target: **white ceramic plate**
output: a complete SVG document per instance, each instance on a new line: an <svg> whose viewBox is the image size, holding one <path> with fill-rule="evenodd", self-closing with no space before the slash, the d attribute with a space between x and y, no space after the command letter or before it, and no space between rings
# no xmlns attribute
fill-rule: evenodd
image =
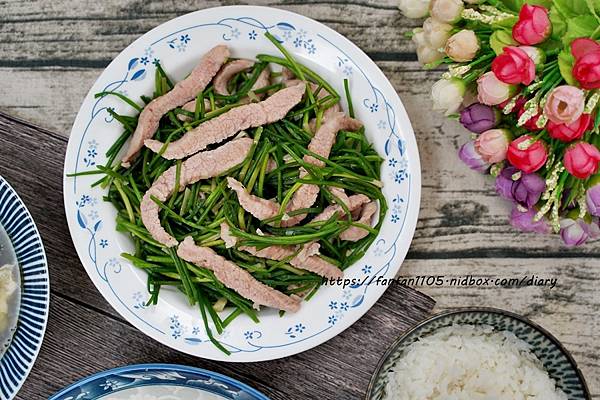
<svg viewBox="0 0 600 400"><path fill-rule="evenodd" d="M375 64L357 47L339 34L314 20L278 9L252 6L233 6L201 10L169 21L145 34L119 54L98 79L85 99L72 129L65 162L65 173L89 170L105 162L105 152L123 130L118 122L111 119L106 110L111 107L119 113L135 114L133 110L112 95L95 100L94 94L104 90L120 91L135 99L153 92L154 60L159 59L164 69L176 80L183 79L205 52L218 43L227 43L234 57L252 58L259 53L280 54L263 34L269 30L301 62L314 69L343 93L343 77L349 78L356 116L365 124L367 134L385 160L382 172L384 192L390 206L379 236L363 258L345 272L345 277L354 280L352 285L324 287L298 313L287 313L281 318L275 310L266 310L260 313L261 324L256 324L246 317L237 318L219 339L233 354L227 357L207 341L198 310L190 308L180 293L163 291L157 306L146 307L146 275L118 256L122 252L132 251L130 238L115 231L115 210L111 204L102 201L103 190L89 188L97 176L84 176L64 179L64 197L66 213L74 244L86 271L102 294L121 315L147 335L178 350L205 358L242 362L275 359L307 350L337 335L361 317L385 291L386 286L369 283L376 276L395 277L410 245L417 219L420 200L420 164L414 135L403 105L392 86Z"/></svg>

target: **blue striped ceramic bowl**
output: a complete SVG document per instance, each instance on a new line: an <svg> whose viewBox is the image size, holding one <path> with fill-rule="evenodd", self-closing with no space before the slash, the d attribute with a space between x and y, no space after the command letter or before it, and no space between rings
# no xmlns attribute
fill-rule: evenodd
<svg viewBox="0 0 600 400"><path fill-rule="evenodd" d="M8 400L13 399L28 375L32 367L40 349L46 326L49 308L49 279L46 256L40 235L30 214L22 201L11 186L0 175L0 223L6 231L12 242L20 266L22 287L21 304L17 329L7 350L0 360L0 400Z"/></svg>

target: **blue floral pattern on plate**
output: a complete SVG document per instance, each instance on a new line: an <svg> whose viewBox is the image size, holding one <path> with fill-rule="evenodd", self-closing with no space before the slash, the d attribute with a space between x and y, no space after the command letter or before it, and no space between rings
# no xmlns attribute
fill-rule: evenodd
<svg viewBox="0 0 600 400"><path fill-rule="evenodd" d="M140 394L142 390L146 396L161 387L182 387L191 389L197 398L205 398L202 393L206 396L213 394L210 398L214 398L234 400L269 400L266 396L247 385L221 374L202 369L176 365L162 364L145 364L128 366L107 371L86 378L64 389L50 397L49 400L95 400L111 395L113 399L120 393L124 394L123 398L137 398L132 392L136 393L139 397L148 398ZM152 397L159 400L159 397Z"/></svg>
<svg viewBox="0 0 600 400"><path fill-rule="evenodd" d="M385 159L382 172L385 194L390 206L382 232L367 253L369 269L361 262L346 271L346 275L356 277L359 283L345 287L331 286L320 291L305 307L320 307L317 313L278 316L274 313L261 314L261 319L270 321L268 330L263 330L263 326L236 320L218 339L240 360L256 360L280 357L298 352L326 340L347 327L365 312L383 292L384 288L371 284L377 276L394 276L405 254L414 228L418 208L420 177L417 151L407 118L399 100L379 70L344 39L315 22L288 12L269 9L269 22L265 21L263 7L235 7L218 10L206 10L176 19L148 33L120 55L99 79L81 110L73 129L65 166L68 173L91 169L89 149L95 150L92 162L102 164L105 160L104 154L114 139L105 139L111 128L115 138L120 130L108 110L113 109L121 113L134 113L113 96L93 98L92 94L101 91L126 91L134 94L151 92L152 82L145 76L153 76L157 64L161 58L172 64L164 66L168 72L180 56L189 64L201 54L200 50L178 52L176 46L194 43L200 35L215 35L235 50L257 45L257 54L273 47L262 34L269 31L294 54L309 57L330 58L331 66L350 80L350 85L359 87L354 93L355 111L367 126L367 133L376 138L375 145ZM104 195L101 189L89 189L90 177L65 178L65 203L73 238L83 264L97 286L114 307L136 326L152 337L179 350L209 358L227 359L210 345L199 316L172 297L156 306L146 306L145 282L131 266L118 257L129 245L126 237L114 235L114 211L109 204L96 200ZM124 287L120 282L128 280L140 283ZM229 15L246 14L238 17L214 18L225 13Z"/></svg>

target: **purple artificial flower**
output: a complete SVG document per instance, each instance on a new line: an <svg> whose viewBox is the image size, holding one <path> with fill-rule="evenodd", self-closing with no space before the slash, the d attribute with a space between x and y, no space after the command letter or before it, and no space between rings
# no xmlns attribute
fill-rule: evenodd
<svg viewBox="0 0 600 400"><path fill-rule="evenodd" d="M510 166L503 168L496 178L495 184L496 192L502 197L508 200L514 201L513 192L512 190L514 182L513 177L514 174L520 172L517 168Z"/></svg>
<svg viewBox="0 0 600 400"><path fill-rule="evenodd" d="M564 243L568 246L578 246L583 244L590 238L591 228L583 219L574 220L570 218L565 218L560 220L560 235Z"/></svg>
<svg viewBox="0 0 600 400"><path fill-rule="evenodd" d="M485 173L489 168L489 164L484 161L479 153L475 149L474 145L474 141L470 141L461 146L458 153L460 159L470 168L481 173Z"/></svg>
<svg viewBox="0 0 600 400"><path fill-rule="evenodd" d="M600 220L598 217L594 217L592 220L591 224L589 224L590 230L589 234L591 239L595 240L596 239L600 238Z"/></svg>
<svg viewBox="0 0 600 400"><path fill-rule="evenodd" d="M464 127L470 131L478 134L491 129L497 126L500 120L498 111L491 107L480 103L474 103L463 109L460 114L460 122Z"/></svg>
<svg viewBox="0 0 600 400"><path fill-rule="evenodd" d="M545 181L538 175L534 173L528 174L520 172L517 168L510 166L502 170L496 179L496 192L502 197L509 200L514 201L523 207L529 209L533 207L539 200L545 189ZM519 179L514 179L516 175Z"/></svg>
<svg viewBox="0 0 600 400"><path fill-rule="evenodd" d="M519 206L515 205L511 212L510 218L510 222L512 226L521 230L525 232L532 232L544 234L547 234L551 232L551 228L547 221L544 217L537 221L533 220L537 212L535 209L529 209L525 211L522 211Z"/></svg>
<svg viewBox="0 0 600 400"><path fill-rule="evenodd" d="M545 180L535 173L527 174L523 173L520 179L514 182L512 190L515 201L524 207L530 208L536 204L539 200L546 187Z"/></svg>
<svg viewBox="0 0 600 400"><path fill-rule="evenodd" d="M596 216L600 216L600 182L588 188L586 194L586 201L588 210L591 215Z"/></svg>

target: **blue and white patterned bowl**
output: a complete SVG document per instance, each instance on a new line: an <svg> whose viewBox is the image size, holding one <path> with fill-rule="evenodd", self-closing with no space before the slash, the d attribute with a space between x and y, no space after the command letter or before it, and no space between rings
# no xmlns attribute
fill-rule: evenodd
<svg viewBox="0 0 600 400"><path fill-rule="evenodd" d="M198 309L190 307L180 293L164 290L156 306L147 307L146 274L119 257L122 252L131 252L133 248L131 238L115 229L116 211L112 205L101 200L106 190L89 186L98 176L64 177L64 197L66 214L73 242L84 267L99 291L122 316L147 335L178 350L205 358L241 362L275 359L305 351L337 335L361 317L382 295L387 286L375 284L377 277L391 278L396 275L408 250L416 224L420 200L420 166L415 137L402 103L392 86L372 60L346 38L320 23L294 13L267 7L232 6L202 10L171 20L145 34L118 55L102 74L85 98L72 130L65 160L65 174L88 170L106 162L105 152L121 133L123 127L108 114L109 107L121 114L133 115L136 111L112 96L94 98L94 94L105 90L120 91L134 100L153 92L154 62L159 59L166 71L177 81L185 77L206 51L218 43L227 43L234 57L254 58L258 53L279 54L263 33L267 31L275 35L299 61L314 69L343 94L343 77L349 78L355 113L365 126L367 135L377 150L385 159L382 171L383 191L389 206L380 234L364 257L344 272L349 285L323 287L298 313L286 313L282 318L275 309L260 312L261 324L256 324L244 315L235 319L218 339L233 354L227 357L208 341Z"/></svg>
<svg viewBox="0 0 600 400"><path fill-rule="evenodd" d="M402 356L405 349L420 338L433 333L438 329L456 324L486 325L491 326L500 331L506 330L511 332L531 346L531 350L542 363L552 379L556 381L558 386L568 395L569 400L590 400L590 395L584 377L570 354L556 338L543 328L523 316L504 310L492 308L463 308L456 310L435 315L420 323L397 339L386 352L380 361L370 382L366 396L366 400L381 400L385 394L384 390L387 383L387 373Z"/></svg>
<svg viewBox="0 0 600 400"><path fill-rule="evenodd" d="M20 266L22 286L21 303L17 329L7 350L0 360L0 400L10 400L15 396L30 372L41 346L46 326L49 309L49 280L46 256L40 235L29 212L15 191L4 178L0 176L0 222L6 231L11 240Z"/></svg>
<svg viewBox="0 0 600 400"><path fill-rule="evenodd" d="M49 400L94 400L102 398L108 400L221 400L269 400L266 396L247 385L224 375L202 369L176 365L162 364L142 364L118 368L96 374L82 380L62 390L49 398Z"/></svg>

